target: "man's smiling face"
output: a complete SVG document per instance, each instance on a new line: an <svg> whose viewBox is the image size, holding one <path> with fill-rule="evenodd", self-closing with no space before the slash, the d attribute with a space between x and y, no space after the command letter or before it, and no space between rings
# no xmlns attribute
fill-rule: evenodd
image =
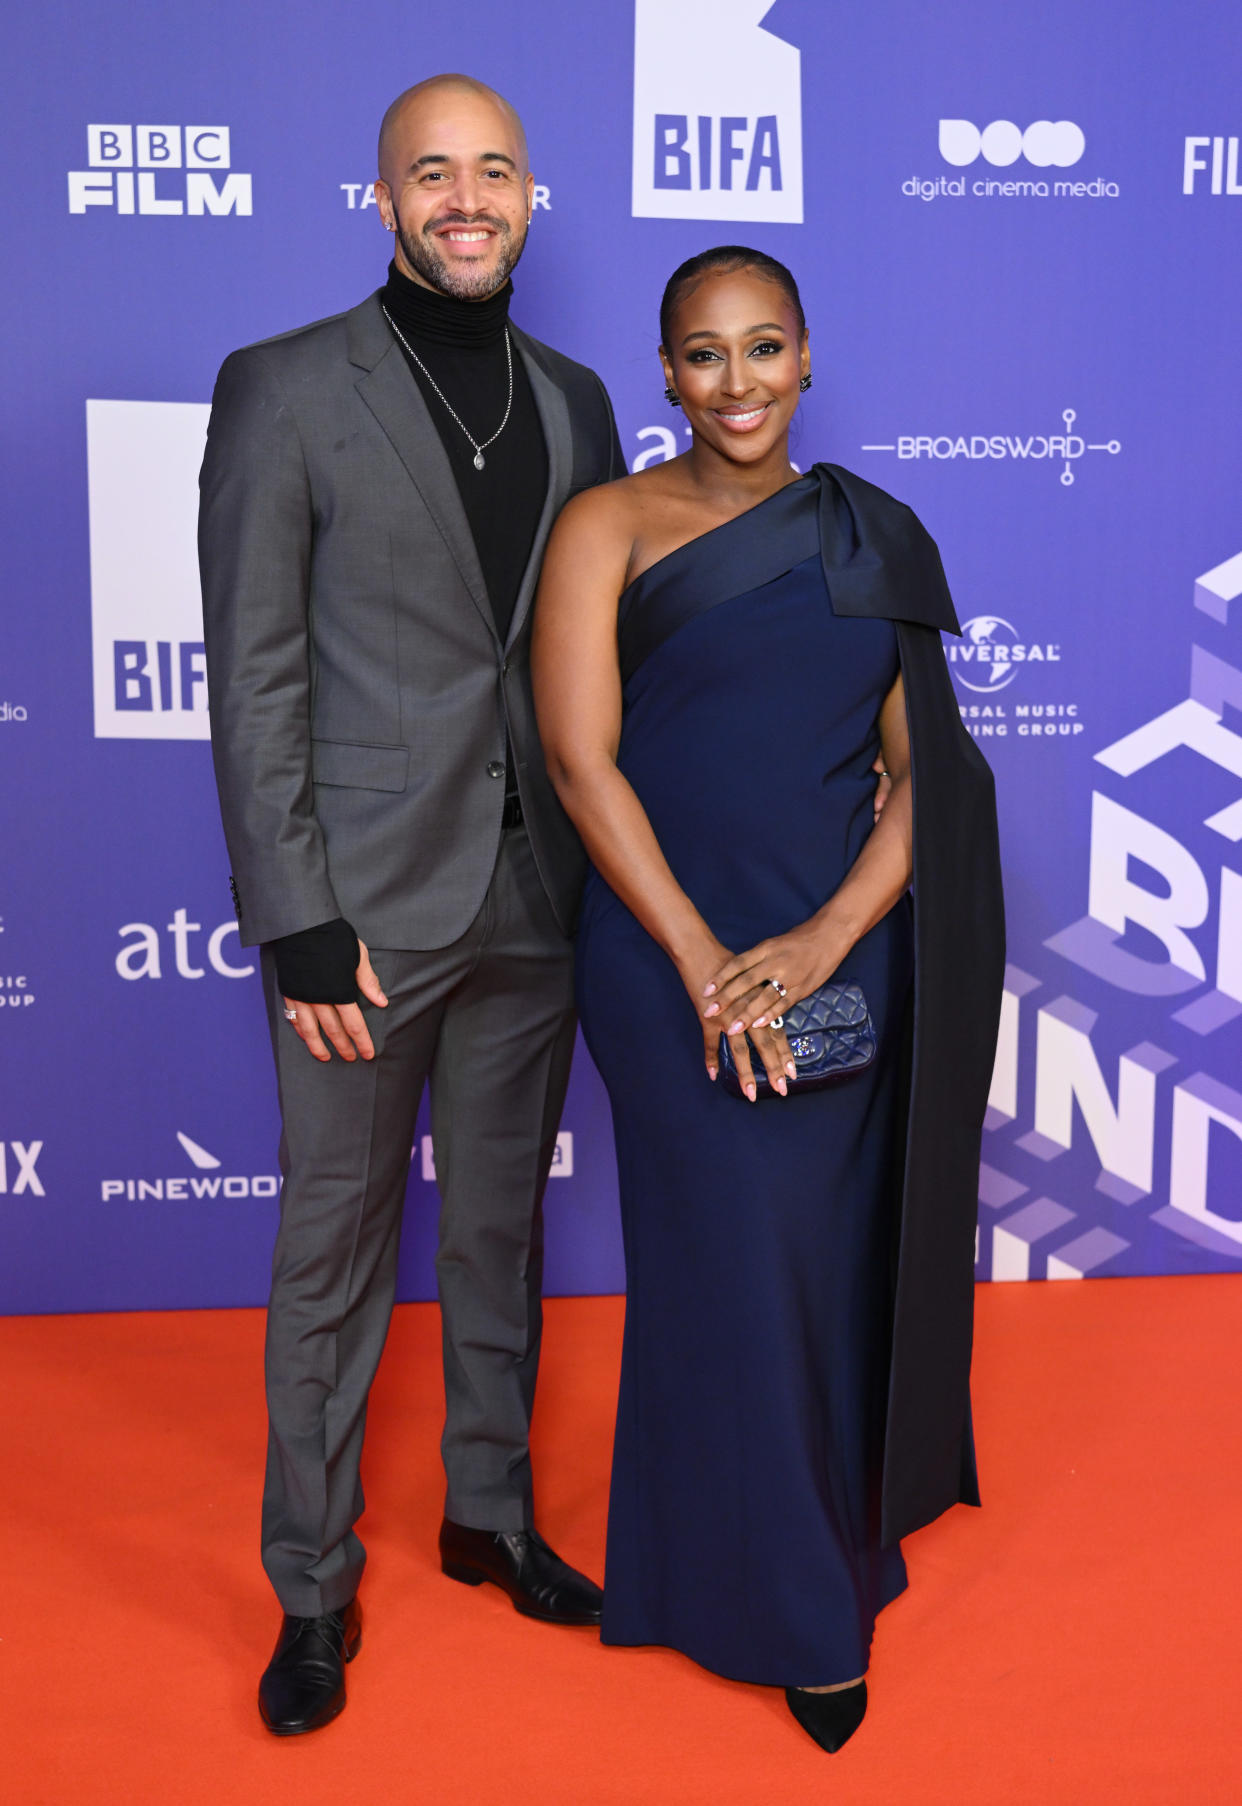
<svg viewBox="0 0 1242 1806"><path fill-rule="evenodd" d="M488 90L446 80L424 84L404 98L386 120L380 147L380 178L375 188L382 219L397 234L397 267L416 282L462 300L482 300L504 285L524 248L533 196L533 179L526 165L526 147L517 115Z"/></svg>

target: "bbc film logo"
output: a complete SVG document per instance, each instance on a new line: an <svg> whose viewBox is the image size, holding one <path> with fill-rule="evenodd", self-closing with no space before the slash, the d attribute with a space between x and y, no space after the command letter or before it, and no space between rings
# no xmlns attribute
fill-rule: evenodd
<svg viewBox="0 0 1242 1806"><path fill-rule="evenodd" d="M803 221L801 52L761 24L773 0L636 0L632 164L632 213L635 217L794 223ZM703 55L706 43L729 45L728 58Z"/></svg>
<svg viewBox="0 0 1242 1806"><path fill-rule="evenodd" d="M253 180L251 174L231 170L231 132L227 126L92 124L87 126L87 168L68 171L68 209L71 215L83 215L95 208L110 209L121 215L189 217L251 216L253 212Z"/></svg>
<svg viewBox="0 0 1242 1806"><path fill-rule="evenodd" d="M924 177L914 174L901 183L902 195L927 201L938 199L1112 199L1121 196L1118 181L1076 171L1088 143L1083 129L1075 121L1040 119L1023 128L1009 120L997 119L982 127L966 119L942 118L938 124L938 149L942 161L960 170L972 169L970 175ZM994 171L1014 170L1012 174L990 174L976 167L981 163ZM1074 175L1045 175L1040 172L1076 169Z"/></svg>
<svg viewBox="0 0 1242 1806"><path fill-rule="evenodd" d="M1242 196L1242 184L1239 180L1239 136L1186 136L1184 143L1182 191L1184 195Z"/></svg>
<svg viewBox="0 0 1242 1806"><path fill-rule="evenodd" d="M198 475L204 453L210 406L206 404L90 400L86 403L95 734L97 738L209 739L201 595L196 554Z"/></svg>

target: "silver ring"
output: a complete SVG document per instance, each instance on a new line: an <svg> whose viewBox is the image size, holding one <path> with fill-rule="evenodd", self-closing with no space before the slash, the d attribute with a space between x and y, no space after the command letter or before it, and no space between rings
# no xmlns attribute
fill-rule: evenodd
<svg viewBox="0 0 1242 1806"><path fill-rule="evenodd" d="M764 982L773 987L782 1001L787 995L787 988L782 982L775 978L769 978Z"/></svg>
<svg viewBox="0 0 1242 1806"><path fill-rule="evenodd" d="M884 768L879 768L879 775L886 778L890 776L889 772Z"/></svg>
<svg viewBox="0 0 1242 1806"><path fill-rule="evenodd" d="M297 1016L296 1010L285 1008L284 1013L285 1019L290 1022L296 1022Z"/></svg>

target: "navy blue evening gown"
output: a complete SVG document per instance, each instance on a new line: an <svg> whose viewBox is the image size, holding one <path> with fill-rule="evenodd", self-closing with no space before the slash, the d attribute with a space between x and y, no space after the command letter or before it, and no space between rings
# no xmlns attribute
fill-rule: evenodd
<svg viewBox="0 0 1242 1806"><path fill-rule="evenodd" d="M613 1644L667 1644L731 1679L796 1686L832 1685L865 1672L876 1613L906 1585L900 1549L879 1546L879 1495L891 1320L891 1262L901 1163L900 1056L914 962L909 900L904 897L852 951L839 973L862 984L878 1033L874 1066L819 1093L749 1104L707 1080L696 1014L673 964L596 873L590 874L578 946L578 999L587 1043L609 1091L616 1136L627 1273L627 1311L608 1533L603 1639ZM816 478L811 475L660 560L623 593L618 624L625 707L618 766L637 792L675 876L724 945L736 951L808 919L837 888L871 831L879 709L899 670L892 622L834 616L819 552Z"/></svg>

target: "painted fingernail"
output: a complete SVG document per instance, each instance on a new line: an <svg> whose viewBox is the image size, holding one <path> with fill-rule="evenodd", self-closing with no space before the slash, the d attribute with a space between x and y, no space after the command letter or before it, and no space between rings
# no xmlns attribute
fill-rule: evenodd
<svg viewBox="0 0 1242 1806"><path fill-rule="evenodd" d="M717 1078L717 1068L713 1067L708 1067L708 1075L712 1082L715 1082Z"/></svg>
<svg viewBox="0 0 1242 1806"><path fill-rule="evenodd" d="M767 1022L766 1016L761 1016L755 1020L752 1026L755 1027L761 1027L766 1026Z"/></svg>
<svg viewBox="0 0 1242 1806"><path fill-rule="evenodd" d="M744 1023L740 1018L725 1032L730 1035L734 1035L743 1031Z"/></svg>
<svg viewBox="0 0 1242 1806"><path fill-rule="evenodd" d="M711 1017L718 1014L721 1006L718 1004L710 1004L703 1013L707 1017Z"/></svg>
<svg viewBox="0 0 1242 1806"><path fill-rule="evenodd" d="M756 1101L757 1097L757 1090L755 1084L751 1083L745 1087L747 1097L752 1103Z"/></svg>
<svg viewBox="0 0 1242 1806"><path fill-rule="evenodd" d="M797 1070L796 1063L792 1060L786 1063L785 1072L792 1078L796 1078L797 1074Z"/></svg>
<svg viewBox="0 0 1242 1806"><path fill-rule="evenodd" d="M778 1077L776 1081L776 1089L782 1097L787 1096L787 1087L786 1080L782 1077Z"/></svg>
<svg viewBox="0 0 1242 1806"><path fill-rule="evenodd" d="M705 987L703 994L706 996L711 996L716 992L717 987L713 981Z"/></svg>

